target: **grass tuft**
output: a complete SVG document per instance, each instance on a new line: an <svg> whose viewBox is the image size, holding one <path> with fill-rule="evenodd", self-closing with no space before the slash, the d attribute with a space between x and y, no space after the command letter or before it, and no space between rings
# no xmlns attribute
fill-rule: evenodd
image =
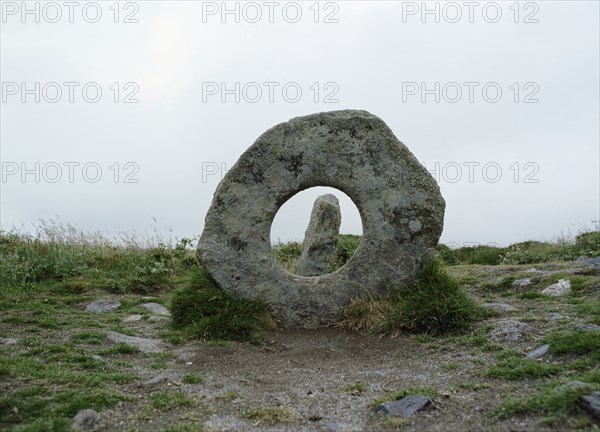
<svg viewBox="0 0 600 432"><path fill-rule="evenodd" d="M259 425L266 424L272 426L278 423L291 421L294 417L293 412L287 408L283 407L260 407L258 408L254 408L248 409L242 412L241 417L250 420L254 420L257 426Z"/></svg>
<svg viewBox="0 0 600 432"><path fill-rule="evenodd" d="M440 260L434 259L423 264L418 272L416 284L394 292L382 299L367 298L354 300L342 312L342 320L339 325L345 328L356 330L364 330L372 333L391 334L402 331L413 333L440 334L462 330L484 315L484 311L462 290L457 281L449 275Z"/></svg>
<svg viewBox="0 0 600 432"><path fill-rule="evenodd" d="M172 319L172 329L182 331L187 337L208 340L220 340L251 341L256 339L259 331L264 323L269 321L266 306L260 302L234 298L216 286L206 271L198 269L191 273L187 282L174 293L171 304Z"/></svg>

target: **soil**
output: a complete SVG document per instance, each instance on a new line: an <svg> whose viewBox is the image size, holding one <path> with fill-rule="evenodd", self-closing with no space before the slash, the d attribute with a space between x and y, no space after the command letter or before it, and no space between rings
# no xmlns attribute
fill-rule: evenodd
<svg viewBox="0 0 600 432"><path fill-rule="evenodd" d="M486 377L485 372L495 361L496 352L483 352L453 337L423 338L409 335L374 337L335 328L318 330L285 330L266 333L259 344L194 342L167 346L173 356L163 369L152 368L150 356L130 355L131 371L140 377L138 382L120 385L119 390L132 398L100 412L101 422L97 429L102 431L163 430L178 424L204 424L204 431L391 431L401 426L401 431L548 431L569 430L569 420L550 426L534 415L514 417L507 420L496 420L492 414L507 396L522 396L535 392L536 380L511 381ZM547 318L550 312L565 312L567 305L564 301L548 302L496 296L484 298L474 287L467 287L471 295L481 300L502 302L515 307L516 311L481 322L476 326L489 328L496 321L508 319L525 320L534 328L534 332L519 342L502 344L526 353L540 345L540 339L560 323ZM400 423L391 421L389 416L377 413L370 404L376 399L411 386L429 387L437 391L432 404ZM200 401L197 406L161 411L149 409L149 398L155 392L182 392ZM251 408L284 407L290 414L289 418L271 425L266 421L244 418L243 413ZM142 337L159 339L168 326L168 321L152 322L144 320L126 325ZM477 273L488 279L511 273L510 269L482 268ZM196 373L204 378L201 384L185 384L183 376ZM578 318L566 313L570 326L580 323ZM454 272L460 277L460 268Z"/></svg>

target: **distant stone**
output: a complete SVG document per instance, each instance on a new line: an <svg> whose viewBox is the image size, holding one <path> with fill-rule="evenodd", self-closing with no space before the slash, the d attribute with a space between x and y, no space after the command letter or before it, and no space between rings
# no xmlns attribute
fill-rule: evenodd
<svg viewBox="0 0 600 432"><path fill-rule="evenodd" d="M303 251L297 264L296 273L302 276L318 276L330 273L329 268L331 260L334 256L338 242L339 230L341 222L341 214L338 198L331 194L325 194L317 198L314 203L309 224L305 234L303 245Z"/></svg>
<svg viewBox="0 0 600 432"><path fill-rule="evenodd" d="M582 256L580 256L573 264L585 266L593 273L595 273L600 274L600 256L593 258L589 258Z"/></svg>
<svg viewBox="0 0 600 432"><path fill-rule="evenodd" d="M581 396L579 400L581 405L585 409L596 419L600 420L600 391L595 391L588 395Z"/></svg>
<svg viewBox="0 0 600 432"><path fill-rule="evenodd" d="M111 331L107 333L107 339L108 339L116 343L123 343L132 346L137 347L140 351L148 353L156 353L164 351L163 343L159 340L142 338L125 335L115 332Z"/></svg>
<svg viewBox="0 0 600 432"><path fill-rule="evenodd" d="M548 344L544 344L527 354L527 358L532 359L536 359L541 357L545 355L549 350L549 346Z"/></svg>
<svg viewBox="0 0 600 432"><path fill-rule="evenodd" d="M532 280L529 278L525 278L523 279L517 279L512 282L512 287L516 289L521 290L525 289L529 287L533 284Z"/></svg>
<svg viewBox="0 0 600 432"><path fill-rule="evenodd" d="M94 361L102 362L106 362L105 358L102 357L102 356L95 354L91 356Z"/></svg>
<svg viewBox="0 0 600 432"><path fill-rule="evenodd" d="M549 286L540 292L543 294L554 297L563 296L571 292L571 284L569 280L561 279L558 282Z"/></svg>
<svg viewBox="0 0 600 432"><path fill-rule="evenodd" d="M76 430L92 430L98 427L99 422L100 418L99 414L93 409L83 409L78 412L74 417L72 427Z"/></svg>
<svg viewBox="0 0 600 432"><path fill-rule="evenodd" d="M11 338L6 338L1 340L0 344L6 346L12 346L17 344L18 343L17 339Z"/></svg>
<svg viewBox="0 0 600 432"><path fill-rule="evenodd" d="M126 323L127 323L139 321L142 319L142 315L137 314L135 315L131 315L127 317L122 321Z"/></svg>
<svg viewBox="0 0 600 432"><path fill-rule="evenodd" d="M117 309L121 306L120 302L116 300L96 300L86 306L86 312L99 313L107 312L111 312Z"/></svg>
<svg viewBox="0 0 600 432"><path fill-rule="evenodd" d="M517 309L514 307L510 305L502 303L483 303L481 306L487 309L493 310L500 313L511 313L516 311Z"/></svg>
<svg viewBox="0 0 600 432"><path fill-rule="evenodd" d="M550 313L548 317L549 320L552 321L556 321L562 318L563 316L562 314L558 313Z"/></svg>
<svg viewBox="0 0 600 432"><path fill-rule="evenodd" d="M326 430L332 432L337 432L339 429L339 427L337 423L327 423L325 426Z"/></svg>
<svg viewBox="0 0 600 432"><path fill-rule="evenodd" d="M376 407L376 412L382 412L392 416L407 417L414 414L429 405L432 400L430 397L421 395L409 395L400 400L385 403L381 404Z"/></svg>
<svg viewBox="0 0 600 432"><path fill-rule="evenodd" d="M170 315L170 314L169 310L165 307L157 303L147 303L140 305L143 307L147 309L151 312L158 315Z"/></svg>
<svg viewBox="0 0 600 432"><path fill-rule="evenodd" d="M579 324L581 325L576 325L576 329L586 331L596 332L600 331L600 326L592 324Z"/></svg>
<svg viewBox="0 0 600 432"><path fill-rule="evenodd" d="M488 337L495 342L517 342L521 340L523 336L533 331L533 328L527 324L519 321L511 320L501 321L493 330L488 333Z"/></svg>
<svg viewBox="0 0 600 432"><path fill-rule="evenodd" d="M167 316L163 315L153 315L148 318L148 321L153 322L165 321L169 321L171 319Z"/></svg>

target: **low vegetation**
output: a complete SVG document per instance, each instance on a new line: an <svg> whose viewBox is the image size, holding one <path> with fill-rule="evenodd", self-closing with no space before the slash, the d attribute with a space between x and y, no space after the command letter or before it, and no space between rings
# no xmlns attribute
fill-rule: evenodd
<svg viewBox="0 0 600 432"><path fill-rule="evenodd" d="M410 386L397 391L390 392L383 396L372 401L369 405L372 409L379 405L384 403L402 399L409 395L420 395L433 397L437 396L438 392L435 388L431 387L414 386Z"/></svg>
<svg viewBox="0 0 600 432"><path fill-rule="evenodd" d="M174 292L171 304L171 309L173 318L172 327L182 332L186 337L210 340L234 340L238 341L255 340L260 329L274 324L264 304L254 301L234 298L216 286L206 271L202 269L194 269L182 286Z"/></svg>
<svg viewBox="0 0 600 432"><path fill-rule="evenodd" d="M171 308L172 327L163 326L157 336L172 342L191 338L205 340L206 346L236 346L232 341L258 341L262 330L276 328L264 304L232 298L219 289L198 263L193 250L193 239L183 239L174 243L155 237L143 241L127 235L111 240L98 233L86 233L59 222L42 223L34 234L0 231L0 334L19 339L16 345L0 345L0 429L19 431L69 431L74 414L85 407L100 411L124 405L137 407L146 420L156 415L178 417L171 425L154 423L152 430L179 432L202 430L203 406L208 400L196 398L182 390L206 390L211 381L208 370L188 369L177 385L154 387L141 385L149 378L140 370L160 374L180 361L171 353L145 353L129 345L106 342L108 330L139 337L122 319L134 313L146 319L150 313L141 307L147 294L158 298L154 300ZM541 418L558 430L591 429L594 423L577 402L580 395L600 389L600 333L575 329L575 323L600 324L600 302L596 275L567 273L558 262L600 255L600 232L583 232L571 240L548 242L524 242L504 248L485 246L452 249L440 244L438 259L425 264L412 287L399 287L384 299L356 299L345 309L341 327L376 334L412 334L406 341L432 353L456 348L472 359L442 362L439 369L474 380L452 387L461 392L503 388L504 401L487 415L501 421L517 416ZM547 329L535 338L536 344L549 343L550 349L542 361L526 359L526 351L509 348L489 340L490 322L480 321L491 316L476 305L480 302L511 302L519 307L513 317ZM299 417L287 408L266 406L246 409L239 416L259 426L296 421ZM352 381L361 377L336 384L334 392L345 397L374 399L375 387ZM359 246L360 236L341 235L331 271L345 264ZM292 272L301 253L301 243L276 244L273 254ZM112 314L86 314L85 304L100 298L118 298L122 306ZM408 387L381 395L372 405L418 393L434 396L444 391L426 387ZM561 279L570 279L573 293L559 299L540 294L542 288ZM225 389L213 401L245 403L245 392ZM525 273L526 265L553 261L553 271L537 276ZM525 277L532 277L533 285L525 290L514 288L513 281ZM565 317L546 325L549 312L559 312ZM474 264L510 264L486 269Z"/></svg>
<svg viewBox="0 0 600 432"><path fill-rule="evenodd" d="M267 425L272 426L278 423L287 422L294 418L294 414L290 409L283 407L260 407L258 408L252 408L244 411L241 416L243 418L254 421L255 425Z"/></svg>
<svg viewBox="0 0 600 432"><path fill-rule="evenodd" d="M355 299L343 311L340 326L344 328L378 334L393 334L403 331L411 333L441 334L458 331L466 328L477 319L484 316L484 312L461 288L456 280L449 275L440 260L434 259L423 264L418 272L416 282L411 286L396 290L386 297L381 299L371 298L363 298Z"/></svg>

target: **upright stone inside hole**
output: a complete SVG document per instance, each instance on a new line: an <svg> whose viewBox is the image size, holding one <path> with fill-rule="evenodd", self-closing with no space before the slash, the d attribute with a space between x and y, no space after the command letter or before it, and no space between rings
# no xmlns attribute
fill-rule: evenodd
<svg viewBox="0 0 600 432"><path fill-rule="evenodd" d="M303 246L303 251L297 264L296 273L302 276L317 276L330 273L330 264L333 259L336 252L341 222L341 214L339 202L336 196L328 193L317 198L314 203L309 224L306 231Z"/></svg>

